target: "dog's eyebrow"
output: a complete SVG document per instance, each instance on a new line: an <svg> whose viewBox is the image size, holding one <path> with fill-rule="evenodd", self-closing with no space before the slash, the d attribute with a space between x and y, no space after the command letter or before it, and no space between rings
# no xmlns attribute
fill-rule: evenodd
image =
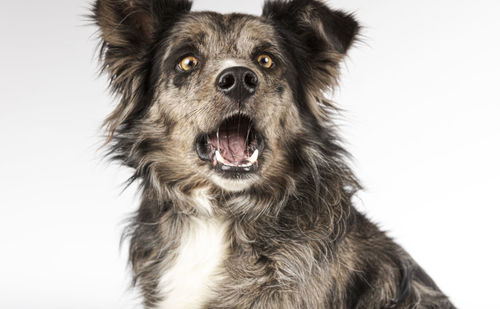
<svg viewBox="0 0 500 309"><path fill-rule="evenodd" d="M267 51L277 51L278 49L275 44L274 44L270 42L261 42L261 43L253 48L252 53Z"/></svg>

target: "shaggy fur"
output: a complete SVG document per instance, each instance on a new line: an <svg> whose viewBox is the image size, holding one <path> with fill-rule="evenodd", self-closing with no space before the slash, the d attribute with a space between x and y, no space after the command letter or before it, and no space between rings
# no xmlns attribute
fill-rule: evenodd
<svg viewBox="0 0 500 309"><path fill-rule="evenodd" d="M352 15L331 9L317 0L267 1L261 17L238 14L223 15L211 12L191 12L191 2L183 0L96 0L92 15L101 33L103 69L110 77L110 87L120 100L116 108L106 121L111 156L135 170L131 180L141 183L142 201L126 233L130 241L130 260L134 275L134 283L141 289L145 308L220 308L315 308L455 308L410 256L353 207L351 198L361 188L346 162L347 153L342 147L330 117L337 109L323 94L335 87L340 63L356 38L359 27ZM217 129L229 117L250 118L252 128L260 134L264 147L253 172L237 172L228 176L200 155L200 139ZM249 99L236 102L215 87L220 72L236 66L253 71L259 86ZM195 256L185 256L186 252L212 249L194 241L196 237L215 242L211 271L202 278L199 272L187 268L184 279L179 271ZM190 282L190 277L204 279L193 283L204 295L193 295L193 302L172 299L179 296L181 281ZM190 72L180 71L178 63L187 56L198 58L199 64ZM262 54L270 55L275 65L268 69L261 67L255 59Z"/></svg>

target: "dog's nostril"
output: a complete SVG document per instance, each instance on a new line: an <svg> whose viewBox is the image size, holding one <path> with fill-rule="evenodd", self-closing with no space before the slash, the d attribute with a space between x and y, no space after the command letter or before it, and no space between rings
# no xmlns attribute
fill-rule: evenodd
<svg viewBox="0 0 500 309"><path fill-rule="evenodd" d="M235 80L236 82L234 75L229 72L228 73L223 75L219 80L219 81L218 85L221 90L227 91L231 89L235 84Z"/></svg>
<svg viewBox="0 0 500 309"><path fill-rule="evenodd" d="M244 82L246 87L253 92L257 88L258 80L257 76L252 72L248 71L250 72L246 72L244 76Z"/></svg>
<svg viewBox="0 0 500 309"><path fill-rule="evenodd" d="M231 67L226 69L220 73L216 80L216 87L218 91L222 93L229 98L236 102L242 103L243 102L252 96L257 92L258 84L258 80L257 75L248 68L244 67Z"/></svg>

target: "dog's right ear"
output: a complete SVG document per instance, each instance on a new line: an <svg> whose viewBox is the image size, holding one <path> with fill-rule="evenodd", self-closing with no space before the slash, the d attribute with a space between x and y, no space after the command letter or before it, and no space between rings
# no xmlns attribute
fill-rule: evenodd
<svg viewBox="0 0 500 309"><path fill-rule="evenodd" d="M106 121L111 136L117 127L126 122L138 107L140 94L148 71L147 66L150 59L155 42L172 27L177 20L190 11L193 2L186 0L97 0L94 4L91 17L99 28L102 45L100 56L103 63L103 70L109 74L111 90L121 96L121 101Z"/></svg>
<svg viewBox="0 0 500 309"><path fill-rule="evenodd" d="M122 85L118 81L128 77L123 76L147 54L155 38L155 34L166 29L172 25L179 16L190 11L192 3L186 0L97 0L94 5L92 18L99 27L102 41L102 56L105 68L114 80L112 85L116 91L121 92Z"/></svg>

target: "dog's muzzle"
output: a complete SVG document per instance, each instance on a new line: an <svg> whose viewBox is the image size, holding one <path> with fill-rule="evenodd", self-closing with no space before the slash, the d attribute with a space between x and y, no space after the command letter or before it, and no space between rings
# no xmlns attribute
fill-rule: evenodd
<svg viewBox="0 0 500 309"><path fill-rule="evenodd" d="M240 176L245 173L256 172L259 167L259 160L264 149L264 141L262 136L255 128L251 119L247 116L239 114L226 119L220 124L216 130L207 134L203 134L198 137L196 143L196 151L201 160L208 161L215 170L229 177Z"/></svg>

